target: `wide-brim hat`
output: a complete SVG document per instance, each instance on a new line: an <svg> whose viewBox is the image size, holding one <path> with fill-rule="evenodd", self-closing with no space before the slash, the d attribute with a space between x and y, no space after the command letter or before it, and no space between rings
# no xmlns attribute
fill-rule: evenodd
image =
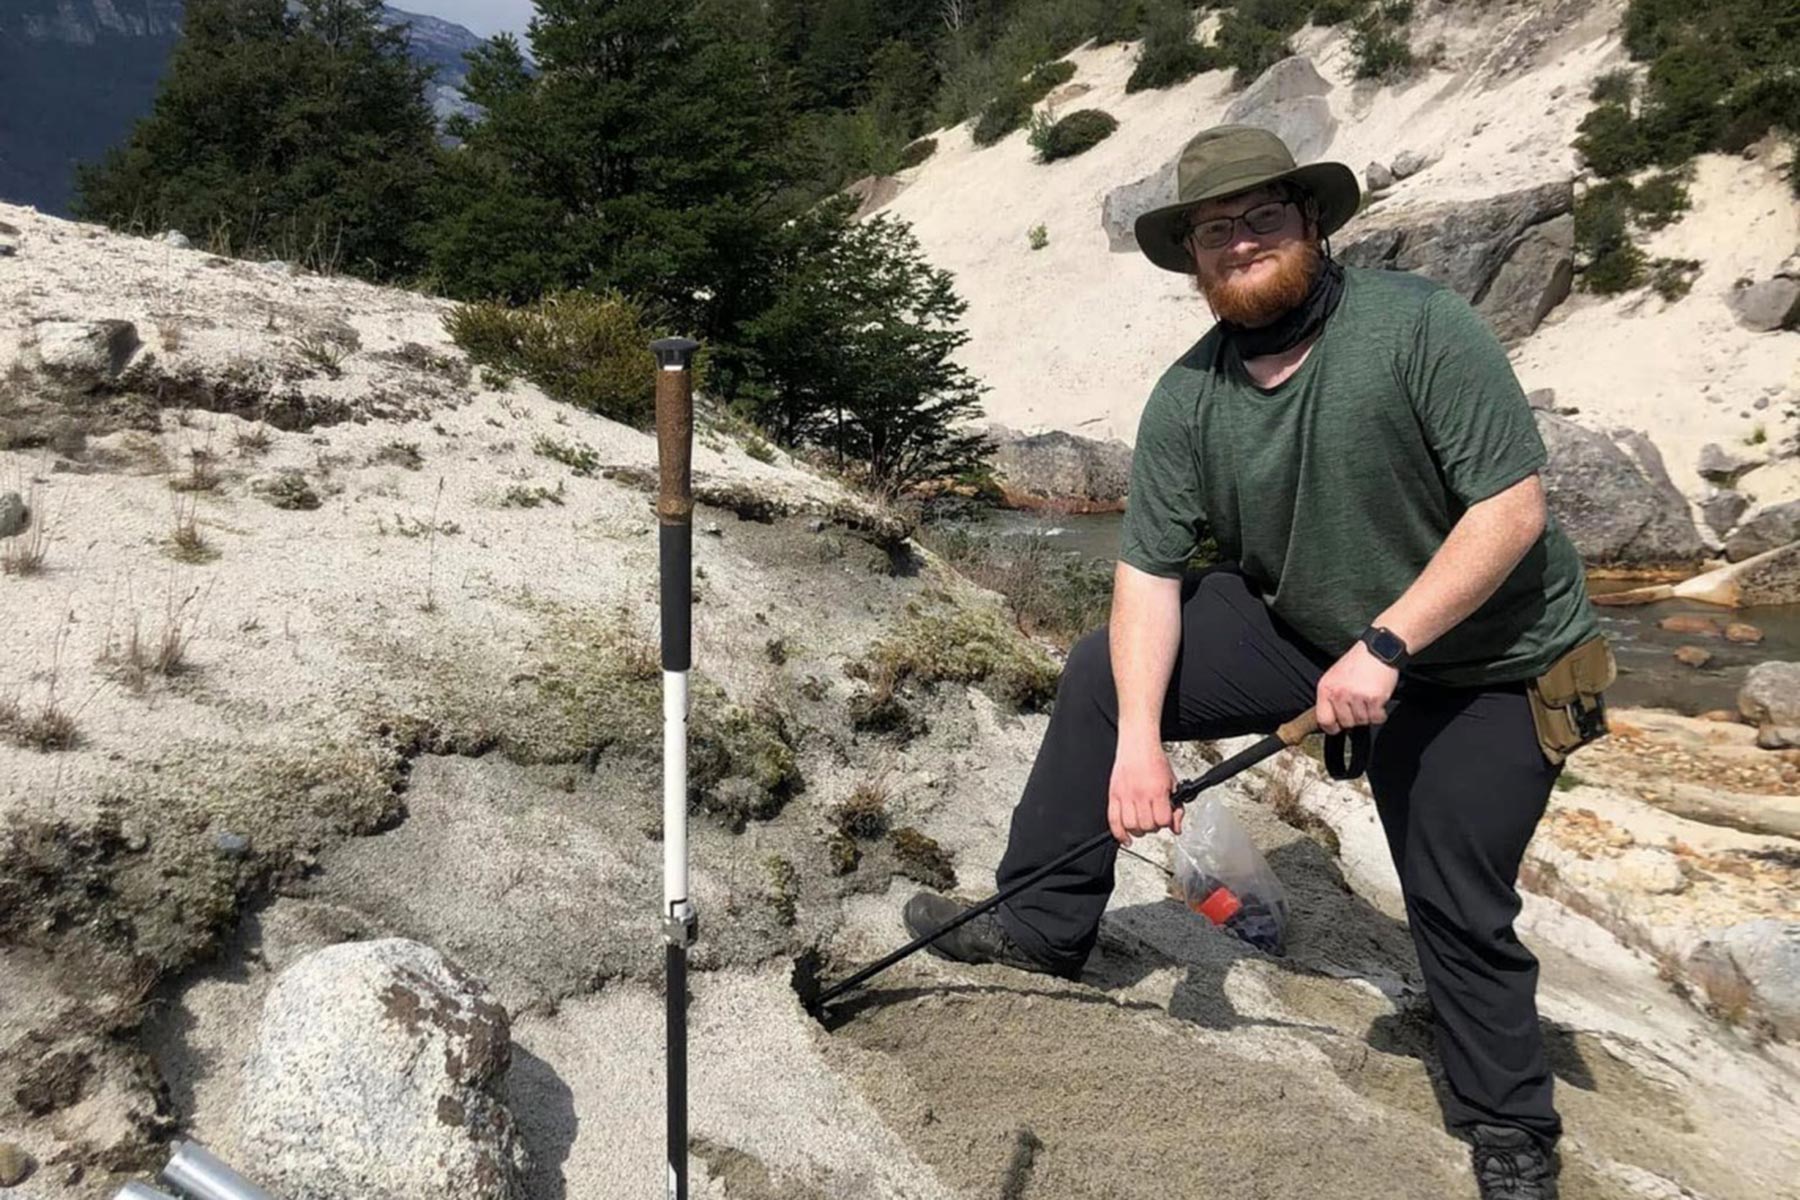
<svg viewBox="0 0 1800 1200"><path fill-rule="evenodd" d="M1247 125L1220 125L1200 132L1185 144L1176 163L1176 202L1142 213L1133 224L1138 247L1158 268L1192 275L1194 258L1183 243L1191 210L1203 202L1223 198L1278 181L1290 180L1306 189L1318 200L1320 236L1329 236L1357 213L1362 198L1355 173L1343 163L1325 162L1297 165L1287 145L1273 132Z"/></svg>

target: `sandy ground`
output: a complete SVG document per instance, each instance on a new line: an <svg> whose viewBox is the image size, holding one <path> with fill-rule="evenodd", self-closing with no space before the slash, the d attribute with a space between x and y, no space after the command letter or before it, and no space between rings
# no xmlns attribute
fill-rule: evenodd
<svg viewBox="0 0 1800 1200"><path fill-rule="evenodd" d="M970 307L964 362L990 389L984 401L991 421L1026 432L1049 428L1132 441L1143 402L1160 371L1205 332L1211 317L1185 279L1156 269L1135 252L1109 253L1099 214L1107 191L1155 171L1193 132L1220 121L1231 100L1226 72L1210 72L1169 90L1124 94L1136 47L1077 50L1075 81L1092 89L1064 106L1101 108L1120 120L1118 132L1078 157L1040 166L1021 131L984 150L971 145L968 124L937 133L937 154L902 177L908 185L884 210L910 222L933 263L950 269ZM1764 277L1800 244L1800 211L1780 174L1788 151L1772 144L1752 159L1707 154L1696 161L1691 213L1644 240L1647 254L1700 260L1705 265L1689 296L1671 305L1647 291L1608 300L1577 293L1512 354L1525 388L1550 388L1592 428L1642 428L1657 442L1679 487L1697 497L1703 486L1694 469L1700 447L1711 440L1742 450L1759 425L1772 449L1796 431L1788 408L1800 402L1800 334L1753 334L1736 326L1721 296L1739 276ZM1339 127L1321 158L1343 161L1357 171L1412 150L1434 161L1382 199L1382 209L1486 197L1572 176L1579 169L1571 145L1594 77L1629 63L1616 34L1623 0L1566 0L1542 5L1422 6L1412 37L1418 49L1445 40L1443 64L1398 87L1354 82L1345 31L1307 28L1293 42L1335 88L1327 98ZM1800 470L1791 461L1751 474L1743 486L1764 504L1800 495ZM1045 224L1049 245L1031 252L1026 231Z"/></svg>

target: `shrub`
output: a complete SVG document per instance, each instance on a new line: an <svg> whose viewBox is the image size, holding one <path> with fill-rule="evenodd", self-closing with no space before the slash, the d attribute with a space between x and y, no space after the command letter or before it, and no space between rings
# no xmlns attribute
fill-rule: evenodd
<svg viewBox="0 0 1800 1200"><path fill-rule="evenodd" d="M1595 80L1589 94L1591 100L1598 104L1611 103L1629 108L1636 95L1636 85L1634 73L1628 68L1620 68L1602 75Z"/></svg>
<svg viewBox="0 0 1800 1200"><path fill-rule="evenodd" d="M1666 301L1673 303L1688 295L1701 264L1695 259L1672 259L1658 257L1649 263L1649 285Z"/></svg>
<svg viewBox="0 0 1800 1200"><path fill-rule="evenodd" d="M1674 221L1680 214L1689 210L1690 202L1685 180L1681 175L1673 173L1658 173L1634 188L1630 198L1630 206L1639 224L1648 229L1661 229Z"/></svg>
<svg viewBox="0 0 1800 1200"><path fill-rule="evenodd" d="M1028 242L1031 250L1040 250L1046 247L1048 242L1047 227L1041 223L1032 227L1028 232Z"/></svg>
<svg viewBox="0 0 1800 1200"><path fill-rule="evenodd" d="M1094 33L1093 41L1096 46L1103 46L1135 40L1141 36L1144 17L1144 0L1115 0L1115 2L1103 4Z"/></svg>
<svg viewBox="0 0 1800 1200"><path fill-rule="evenodd" d="M1177 0L1153 0L1145 9L1144 36L1137 64L1125 87L1128 93L1177 85L1204 71L1214 69L1221 64L1214 50L1193 41L1192 16L1185 5Z"/></svg>
<svg viewBox="0 0 1800 1200"><path fill-rule="evenodd" d="M1288 31L1263 25L1247 17L1241 8L1226 14L1220 26L1216 44L1216 51L1220 65L1234 68L1234 85L1245 86L1275 63L1293 54L1286 38Z"/></svg>
<svg viewBox="0 0 1800 1200"><path fill-rule="evenodd" d="M1646 164L1651 154L1643 133L1626 108L1619 104L1607 103L1596 108L1580 121L1574 147L1593 170L1605 179L1628 174Z"/></svg>
<svg viewBox="0 0 1800 1200"><path fill-rule="evenodd" d="M1031 104L1020 87L1015 85L1004 88L984 105L971 134L975 145L982 147L990 146L1026 123L1031 114Z"/></svg>
<svg viewBox="0 0 1800 1200"><path fill-rule="evenodd" d="M1589 261L1582 279L1583 288L1600 294L1615 294L1637 286L1641 281L1643 255L1631 242L1629 234L1629 212L1633 189L1628 182L1616 181L1590 189L1577 203L1574 212L1576 247Z"/></svg>
<svg viewBox="0 0 1800 1200"><path fill-rule="evenodd" d="M1118 121L1106 112L1095 109L1084 109L1072 113L1051 125L1040 147L1040 161L1049 162L1078 155L1107 137L1118 128Z"/></svg>
<svg viewBox="0 0 1800 1200"><path fill-rule="evenodd" d="M1382 5L1366 12L1355 20L1350 39L1350 50L1356 62L1355 76L1359 79L1377 79L1387 81L1400 77L1412 67L1414 60L1405 32L1405 25L1410 16L1410 3Z"/></svg>
<svg viewBox="0 0 1800 1200"><path fill-rule="evenodd" d="M1024 93L1028 102L1034 104L1049 95L1052 90L1071 79L1076 71L1074 64L1066 61L1058 61L1040 65L1027 77L1024 87Z"/></svg>
<svg viewBox="0 0 1800 1200"><path fill-rule="evenodd" d="M531 380L552 397L627 424L647 428L654 416L654 359L648 347L652 336L639 305L619 293L561 292L517 309L490 300L458 306L444 319L447 330L474 362Z"/></svg>
<svg viewBox="0 0 1800 1200"><path fill-rule="evenodd" d="M1354 20L1363 15L1368 7L1369 0L1319 0L1313 7L1310 19L1312 25L1320 27L1330 27Z"/></svg>
<svg viewBox="0 0 1800 1200"><path fill-rule="evenodd" d="M920 165L931 157L936 151L937 143L935 138L926 138L912 142L903 149L896 163L896 170L905 170Z"/></svg>

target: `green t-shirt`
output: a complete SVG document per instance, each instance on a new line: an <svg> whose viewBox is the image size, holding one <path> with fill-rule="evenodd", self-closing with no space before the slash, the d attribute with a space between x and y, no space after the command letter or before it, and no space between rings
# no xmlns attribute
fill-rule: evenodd
<svg viewBox="0 0 1800 1200"><path fill-rule="evenodd" d="M1541 469L1548 457L1525 398L1497 337L1464 299L1436 282L1403 272L1346 267L1345 293L1299 370L1273 389L1257 387L1216 326L1162 375L1140 419L1120 557L1143 572L1179 577L1208 525L1224 558L1238 562L1276 614L1321 650L1341 656L1370 622L1413 583L1467 508ZM1578 555L1552 515L1544 532L1490 599L1413 659L1407 673L1447 685L1468 686L1533 678L1569 649L1597 632Z"/></svg>

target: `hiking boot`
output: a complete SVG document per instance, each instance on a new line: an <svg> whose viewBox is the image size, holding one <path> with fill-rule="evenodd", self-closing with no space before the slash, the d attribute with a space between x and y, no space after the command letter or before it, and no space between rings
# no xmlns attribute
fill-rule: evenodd
<svg viewBox="0 0 1800 1200"><path fill-rule="evenodd" d="M941 958L967 963L993 963L1027 971L1050 974L1072 979L1080 975L1079 967L1071 969L1050 965L1030 955L1007 933L996 913L989 910L929 944L928 951ZM919 892L909 900L903 909L903 923L913 937L924 936L942 927L965 911L965 907L949 899L927 892Z"/></svg>
<svg viewBox="0 0 1800 1200"><path fill-rule="evenodd" d="M1472 1132L1472 1164L1482 1200L1558 1200L1557 1166L1553 1152L1527 1131L1514 1127L1479 1125Z"/></svg>

